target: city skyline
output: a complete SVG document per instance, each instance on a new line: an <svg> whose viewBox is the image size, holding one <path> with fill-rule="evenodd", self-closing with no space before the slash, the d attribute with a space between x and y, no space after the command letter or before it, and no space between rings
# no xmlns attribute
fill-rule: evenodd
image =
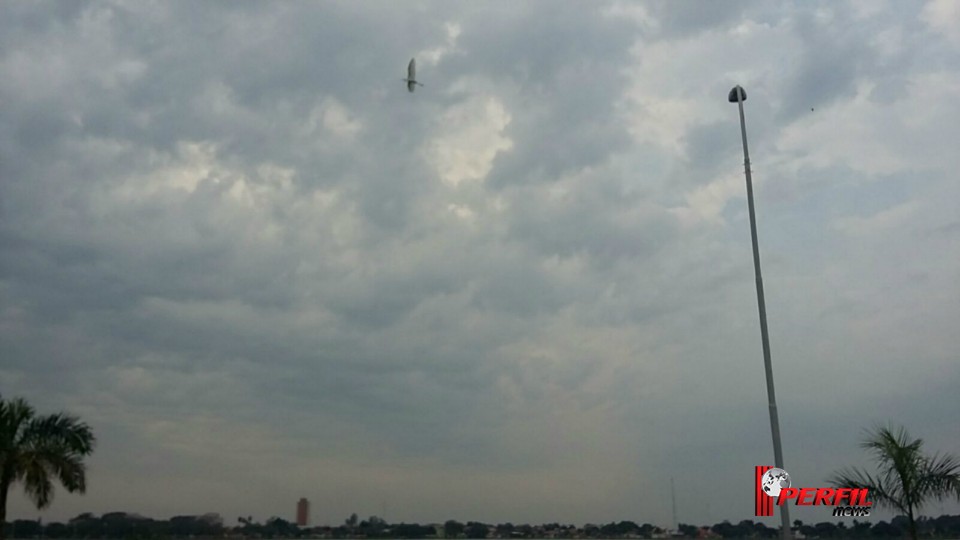
<svg viewBox="0 0 960 540"><path fill-rule="evenodd" d="M314 523L335 523L352 514L419 523L445 519L533 523L673 520L673 480L677 521L701 523L752 518L754 466L773 465L737 106L727 101L731 87L743 86L784 468L797 485L818 486L843 466L872 466L861 431L886 422L904 426L932 452L958 452L960 276L960 152L960 3L951 0L802 2L370 3L140 2L0 2L0 395L25 397L41 414L66 411L87 421L97 437L84 496L57 490L51 507L39 513L17 486L10 494L8 514L60 521L87 511L170 516L206 509L228 516L288 516L299 497L309 498ZM934 515L960 513L956 501L924 509ZM404 82L411 57L416 60L416 92ZM817 510L799 507L791 519L818 520Z"/></svg>
<svg viewBox="0 0 960 540"><path fill-rule="evenodd" d="M615 526L648 528L657 533L675 533L691 527L707 529L724 524L735 524L745 522L763 525L773 532L778 529L778 525L767 526L755 516L738 520L725 519L712 523L679 522L664 525L642 520L616 520L605 523L592 521L581 523L562 521L543 523L480 522L469 519L461 521L450 519L427 522L418 524L401 521L392 522L375 515L362 518L354 513L339 523L321 523L302 525L296 524L296 517L288 520L282 516L273 516L259 520L253 516L240 516L234 523L215 512L172 516L161 518L128 512L114 511L99 516L85 512L65 521L70 524L85 520L116 520L122 518L131 520L170 521L194 520L199 523L212 524L225 529L243 529L250 526L265 526L275 520L304 529L341 529L348 532L354 529L359 536L365 528L376 526L390 528L403 525L442 526L449 524L460 526L475 524L488 527L494 536L493 529L500 529L505 527L543 529L571 529L582 533L588 529ZM889 519L885 518L876 520L848 519L858 516L838 515L828 512L820 516L821 519L805 522L796 519L791 526L794 530L804 525L814 525L819 523L855 525L854 521L871 525L879 523L895 523L903 527L907 519L905 515L894 515ZM951 520L960 525L960 515L941 514L925 516L927 525L932 521ZM8 526L18 523L32 523L47 526L60 522L47 522L25 518L15 518L7 521Z"/></svg>

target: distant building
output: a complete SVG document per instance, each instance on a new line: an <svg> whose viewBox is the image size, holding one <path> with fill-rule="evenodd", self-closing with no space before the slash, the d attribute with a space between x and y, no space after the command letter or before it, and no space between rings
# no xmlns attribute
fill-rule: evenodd
<svg viewBox="0 0 960 540"><path fill-rule="evenodd" d="M308 525L309 517L309 502L306 498L302 498L297 502L296 520L296 524L301 527L305 527Z"/></svg>

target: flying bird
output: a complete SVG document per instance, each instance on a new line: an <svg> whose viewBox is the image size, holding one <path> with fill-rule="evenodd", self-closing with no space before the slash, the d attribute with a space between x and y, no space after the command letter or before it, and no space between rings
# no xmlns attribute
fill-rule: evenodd
<svg viewBox="0 0 960 540"><path fill-rule="evenodd" d="M415 59L412 58L408 65L408 75L406 79L401 79L407 82L408 91L412 93L417 85L424 86L423 84L416 81L416 74Z"/></svg>

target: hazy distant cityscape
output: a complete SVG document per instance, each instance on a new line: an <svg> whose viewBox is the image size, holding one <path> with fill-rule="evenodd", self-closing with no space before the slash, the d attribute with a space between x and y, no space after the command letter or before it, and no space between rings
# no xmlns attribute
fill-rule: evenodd
<svg viewBox="0 0 960 540"><path fill-rule="evenodd" d="M296 519L289 521L280 517L272 517L260 523L251 517L239 517L233 524L215 512L193 516L176 516L166 520L158 520L132 513L112 512L97 516L87 513L79 515L65 523L43 523L38 520L17 520L6 524L6 538L31 539L123 539L127 540L162 538L307 538L360 539L364 538L443 539L463 538L468 539L662 539L673 538L702 539L777 538L779 530L751 520L742 520L737 523L726 521L710 525L679 524L669 528L631 521L579 525L555 523L539 524L487 523L450 520L440 523L391 523L377 516L361 519L354 513L340 524L313 524L309 518L309 503L302 498L296 509ZM855 520L811 523L794 522L793 533L795 538L843 538L902 538L907 530L906 518L902 516L874 523ZM918 531L923 538L949 539L960 538L960 515L944 515L934 518L921 518L918 522Z"/></svg>

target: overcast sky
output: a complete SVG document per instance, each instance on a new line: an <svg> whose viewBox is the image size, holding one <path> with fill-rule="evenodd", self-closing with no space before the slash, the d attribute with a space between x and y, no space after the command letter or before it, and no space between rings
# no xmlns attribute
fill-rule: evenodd
<svg viewBox="0 0 960 540"><path fill-rule="evenodd" d="M744 86L773 359L786 466L796 486L820 486L840 466L870 464L858 445L864 430L881 421L904 425L932 451L960 453L960 181L960 2L837 2L472 3L2 2L0 21L0 394L26 397L42 414L66 410L89 422L98 438L85 497L58 490L53 507L39 514L17 490L10 504L10 517L62 520L83 512L131 511L154 517L211 512L292 519L298 497L311 499L313 523L340 524L352 512L394 521L599 522L626 519L669 526L671 477L681 522L753 519L753 466L773 462L751 253L737 107L726 100L733 84ZM402 79L413 56L424 86L411 95ZM795 517L821 522L830 512L817 507ZM958 512L957 503L928 506L927 513Z"/></svg>

